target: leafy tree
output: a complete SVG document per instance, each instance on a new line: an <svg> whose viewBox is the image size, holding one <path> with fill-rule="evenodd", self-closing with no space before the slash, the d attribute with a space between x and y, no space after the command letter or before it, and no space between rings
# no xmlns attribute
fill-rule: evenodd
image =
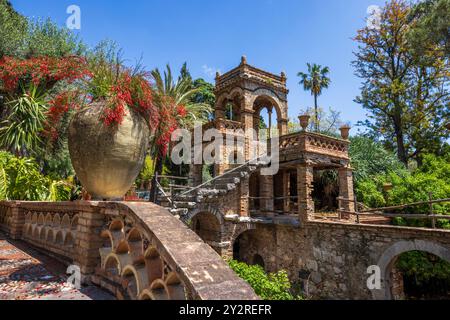
<svg viewBox="0 0 450 320"><path fill-rule="evenodd" d="M444 121L450 116L448 84L449 66L444 57L443 51L437 47L427 51L425 55L418 57L410 49L408 42L408 31L417 26L417 19L410 19L411 7L402 0L393 0L385 6L381 15L381 22L379 28L366 27L359 30L355 39L359 44L358 49L355 53L356 59L353 63L357 76L365 80L362 86L361 96L356 98L356 102L360 104L370 112L369 119L364 123L371 131L373 137L381 136L386 147L396 151L398 158L406 165L411 158L421 163L422 154L438 152L442 147L443 142L449 137L448 131L444 130Z"/></svg>
<svg viewBox="0 0 450 320"><path fill-rule="evenodd" d="M71 31L66 28L61 28L59 27L49 19L42 21L33 21L29 22L29 27L28 36L25 41L24 56L28 58L31 57L40 56L61 57L69 55L75 55L80 56L85 54L86 50L85 46Z"/></svg>
<svg viewBox="0 0 450 320"><path fill-rule="evenodd" d="M331 136L340 136L339 129L344 123L341 118L341 113L331 107L327 110L319 107L315 110L311 107L301 111L302 114L306 114L311 116L311 119L318 119L310 122L308 130L313 131L315 130L316 132ZM298 126L297 130L301 129L300 128L300 123L297 121L293 122Z"/></svg>
<svg viewBox="0 0 450 320"><path fill-rule="evenodd" d="M316 133L319 131L319 119L318 102L318 98L322 93L323 89L327 89L329 86L331 81L328 76L329 72L329 67L323 67L320 65L307 63L308 73L299 72L298 75L301 79L300 84L301 86L302 84L305 91L310 91L314 98L314 103L315 115L314 120Z"/></svg>
<svg viewBox="0 0 450 320"><path fill-rule="evenodd" d="M407 296L406 299L426 299L428 300L448 296L448 291L450 287L450 263L436 256L426 252L418 251L412 251L400 255L396 264L396 267L403 275L404 284L405 288L409 287L408 293L414 296Z"/></svg>
<svg viewBox="0 0 450 320"><path fill-rule="evenodd" d="M436 46L443 49L448 58L450 55L450 0L426 0L415 5L411 13L411 19L418 19L417 24L408 32L408 40L410 44L410 48L418 55L426 54L426 51L433 50Z"/></svg>
<svg viewBox="0 0 450 320"><path fill-rule="evenodd" d="M257 265L252 266L230 259L229 264L232 269L254 289L256 294L264 300L302 300L301 296L295 296L290 292L291 286L287 273L285 271L281 271L274 273L266 274L262 267Z"/></svg>
<svg viewBox="0 0 450 320"><path fill-rule="evenodd" d="M180 78L176 81L174 80L170 66L168 64L163 74L157 68L151 72L152 77L155 83L154 90L154 103L159 114L160 118L159 124L155 131L153 139L151 154L152 158L155 159L155 173L161 174L172 132L177 128L192 128L196 122L206 122L210 117L212 109L208 104L193 102L193 97L201 90L198 88L193 88L191 78L185 66L181 73L186 75ZM156 182L153 180L152 184L151 199L156 192ZM178 111L182 108L183 114Z"/></svg>
<svg viewBox="0 0 450 320"><path fill-rule="evenodd" d="M400 174L405 172L406 168L398 159L394 153L390 152L383 148L383 145L366 136L358 136L351 138L351 142L349 152L352 167L355 169L354 174L356 184L362 181L375 178L375 177L392 172Z"/></svg>
<svg viewBox="0 0 450 320"><path fill-rule="evenodd" d="M191 100L193 104L194 103L205 104L213 108L215 105L216 100L214 92L215 88L214 85L208 82L201 78L197 79L193 82L193 88L197 90L197 92L193 95Z"/></svg>
<svg viewBox="0 0 450 320"><path fill-rule="evenodd" d="M42 21L39 20L35 21L28 19L15 11L8 0L0 0L0 39L3 39L0 43L0 58L6 55L15 57L28 58L40 56L46 56L59 57L69 55L82 55L85 51L85 47L81 41L71 32L65 28L60 28L49 19Z"/></svg>
<svg viewBox="0 0 450 320"><path fill-rule="evenodd" d="M17 13L13 8L10 2L6 0L0 0L0 59L5 55L13 56L22 55L21 49L22 49L26 38L28 33L28 22L26 18Z"/></svg>

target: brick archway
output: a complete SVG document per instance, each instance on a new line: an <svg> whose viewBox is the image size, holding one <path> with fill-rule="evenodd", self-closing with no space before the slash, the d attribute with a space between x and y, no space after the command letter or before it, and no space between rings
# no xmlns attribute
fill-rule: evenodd
<svg viewBox="0 0 450 320"><path fill-rule="evenodd" d="M195 209L190 211L187 215L183 217L182 221L188 224L193 221L194 218L199 214L204 213L208 213L214 216L218 221L221 227L221 232L225 231L224 230L224 226L225 222L224 217L225 216L223 212L216 206L211 206L207 204L198 204Z"/></svg>
<svg viewBox="0 0 450 320"><path fill-rule="evenodd" d="M381 268L382 290L373 290L372 295L375 300L392 300L391 284L392 282L391 275L391 271L395 264L397 259L401 254L413 251L420 251L430 253L450 263L450 249L447 248L439 244L427 241L416 240L414 241L401 241L396 243L384 251L377 264Z"/></svg>

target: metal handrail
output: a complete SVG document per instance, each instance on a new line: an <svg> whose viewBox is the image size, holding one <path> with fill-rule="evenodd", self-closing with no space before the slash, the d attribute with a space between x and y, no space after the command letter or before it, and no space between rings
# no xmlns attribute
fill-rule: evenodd
<svg viewBox="0 0 450 320"><path fill-rule="evenodd" d="M189 190L181 194L183 196L190 194L193 192L198 190L210 184L219 179L236 172L245 167L255 162L264 157L268 156L269 155L265 154L249 161L244 164L232 169L233 170L228 171L221 175L216 177Z"/></svg>

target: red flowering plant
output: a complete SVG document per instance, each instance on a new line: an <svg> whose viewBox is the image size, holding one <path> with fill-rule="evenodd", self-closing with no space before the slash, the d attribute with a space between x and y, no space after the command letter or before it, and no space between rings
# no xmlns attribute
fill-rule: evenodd
<svg viewBox="0 0 450 320"><path fill-rule="evenodd" d="M119 58L117 54L112 56L107 54L101 47L88 59L89 63L89 67L92 74L90 78L84 82L82 89L89 99L89 102L102 102L105 107L102 120L106 126L117 126L121 124L128 109L132 110L142 116L147 122L151 130L156 127L159 119L153 103L152 87L149 78L149 74L143 70L140 66L133 68L127 67Z"/></svg>
<svg viewBox="0 0 450 320"><path fill-rule="evenodd" d="M41 147L43 133L49 133L54 136L56 131L49 120L59 118L65 107L62 107L62 101L66 99L67 94L62 93L56 88L60 83L64 83L64 87L71 87L74 83L91 76L88 68L86 59L78 56L56 57L41 56L24 59L4 56L0 60L0 90L6 97L5 108L2 112L3 119L0 131L0 146L5 148L18 155L27 154L31 151Z"/></svg>
<svg viewBox="0 0 450 320"><path fill-rule="evenodd" d="M35 57L28 59L22 59L6 56L0 59L0 79L4 91L13 96L21 93L21 90L28 88L32 85L39 89L47 91L54 87L57 82L63 80L70 83L90 75L85 58L76 56L60 57Z"/></svg>

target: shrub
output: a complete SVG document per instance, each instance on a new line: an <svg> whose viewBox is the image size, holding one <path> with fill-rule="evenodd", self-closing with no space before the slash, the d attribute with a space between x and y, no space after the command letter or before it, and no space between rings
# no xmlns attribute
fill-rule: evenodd
<svg viewBox="0 0 450 320"><path fill-rule="evenodd" d="M372 208L384 207L386 205L386 201L375 180L367 179L368 180L361 181L358 185L356 189L357 198L359 201Z"/></svg>
<svg viewBox="0 0 450 320"><path fill-rule="evenodd" d="M351 139L350 149L349 152L352 166L355 170L355 179L357 186L361 180L362 181L376 177L390 172L399 173L406 171L405 167L398 159L395 154L384 149L384 148L381 144L374 141L371 138L363 136L358 136Z"/></svg>
<svg viewBox="0 0 450 320"><path fill-rule="evenodd" d="M37 164L34 159L28 158L18 158L7 152L0 152L0 200L12 200L35 201L61 201L70 199L71 186L67 183L60 181L54 181L42 175Z"/></svg>
<svg viewBox="0 0 450 320"><path fill-rule="evenodd" d="M392 172L376 175L362 180L358 182L355 189L359 200L371 207L393 206L418 202L424 202L429 200L431 195L432 199L445 199L450 197L450 162L448 159L448 155L443 157L437 157L433 155L425 155L422 166L412 172L404 171ZM398 218L393 220L396 225L413 226L419 227L430 226L430 221L423 220L405 219ZM407 214L430 214L430 208L428 204L412 207L399 210L396 212ZM433 213L444 215L450 213L450 203L433 204ZM437 226L443 228L450 228L450 222L447 220L438 220ZM392 190L385 194L383 192L383 183L392 183Z"/></svg>
<svg viewBox="0 0 450 320"><path fill-rule="evenodd" d="M233 260L229 260L229 264L232 269L253 288L256 294L264 300L302 300L301 296L294 296L290 291L291 285L286 271L281 271L274 273L267 274L262 267L257 265L251 266L244 263Z"/></svg>

